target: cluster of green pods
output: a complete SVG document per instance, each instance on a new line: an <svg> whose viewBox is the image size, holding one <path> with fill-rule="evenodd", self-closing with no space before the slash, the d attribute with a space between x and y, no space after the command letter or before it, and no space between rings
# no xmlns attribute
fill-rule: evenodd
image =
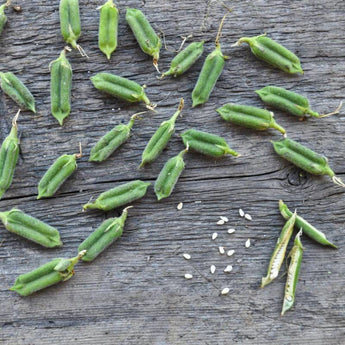
<svg viewBox="0 0 345 345"><path fill-rule="evenodd" d="M6 23L7 23L7 17L5 13L5 9L11 4L12 0L8 0L7 2L0 6L0 36L1 34L2 33Z"/></svg>
<svg viewBox="0 0 345 345"><path fill-rule="evenodd" d="M10 97L24 110L29 110L36 113L35 106L35 100L33 96L26 86L22 82L22 81L11 72L4 73L0 72L0 85L2 90Z"/></svg>

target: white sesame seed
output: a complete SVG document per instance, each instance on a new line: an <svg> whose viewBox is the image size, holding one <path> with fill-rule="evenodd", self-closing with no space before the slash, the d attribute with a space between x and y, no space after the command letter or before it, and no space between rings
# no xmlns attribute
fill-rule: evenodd
<svg viewBox="0 0 345 345"><path fill-rule="evenodd" d="M240 208L239 211L239 215L242 217L244 217L245 214L243 210Z"/></svg>
<svg viewBox="0 0 345 345"><path fill-rule="evenodd" d="M215 231L212 235L212 240L214 240L218 237L218 233L216 232Z"/></svg>
<svg viewBox="0 0 345 345"><path fill-rule="evenodd" d="M215 265L211 265L210 268L211 275L212 274L214 274L216 270L216 266Z"/></svg>
<svg viewBox="0 0 345 345"><path fill-rule="evenodd" d="M227 252L227 256L232 256L235 252L235 250L228 250Z"/></svg>
<svg viewBox="0 0 345 345"><path fill-rule="evenodd" d="M244 215L245 219L246 219L251 221L252 219L251 215L250 214L246 214Z"/></svg>
<svg viewBox="0 0 345 345"><path fill-rule="evenodd" d="M233 268L232 265L227 265L225 269L224 270L225 273L227 273L231 272Z"/></svg>
<svg viewBox="0 0 345 345"><path fill-rule="evenodd" d="M192 279L193 277L193 275L188 273L187 272L184 276L185 279Z"/></svg>
<svg viewBox="0 0 345 345"><path fill-rule="evenodd" d="M231 228L227 230L228 234L231 234L235 232L236 230L232 228Z"/></svg>
<svg viewBox="0 0 345 345"><path fill-rule="evenodd" d="M225 223L225 221L221 219L217 222L217 225L224 225Z"/></svg>
<svg viewBox="0 0 345 345"><path fill-rule="evenodd" d="M249 248L251 244L250 239L248 239L245 243L245 247L248 248Z"/></svg>
<svg viewBox="0 0 345 345"><path fill-rule="evenodd" d="M221 255L225 254L225 250L223 246L219 246L219 252Z"/></svg>
<svg viewBox="0 0 345 345"><path fill-rule="evenodd" d="M229 219L228 218L224 216L220 216L220 219L224 221L225 223L229 221Z"/></svg>
<svg viewBox="0 0 345 345"><path fill-rule="evenodd" d="M183 208L183 204L181 201L177 206L177 210L181 210Z"/></svg>
<svg viewBox="0 0 345 345"><path fill-rule="evenodd" d="M221 295L227 295L229 293L230 289L226 287L227 288L223 288L221 291Z"/></svg>
<svg viewBox="0 0 345 345"><path fill-rule="evenodd" d="M191 259L191 255L187 253L184 253L183 256L186 260L190 260Z"/></svg>

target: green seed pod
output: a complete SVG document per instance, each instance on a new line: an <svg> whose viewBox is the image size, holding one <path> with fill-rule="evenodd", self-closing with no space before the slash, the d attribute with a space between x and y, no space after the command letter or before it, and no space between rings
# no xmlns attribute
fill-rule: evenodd
<svg viewBox="0 0 345 345"><path fill-rule="evenodd" d="M241 126L257 130L265 130L269 128L273 128L278 130L283 134L285 134L285 129L278 125L274 119L274 114L269 111L255 107L230 103L229 103L221 107L216 110L221 116L224 120L240 126Z"/></svg>
<svg viewBox="0 0 345 345"><path fill-rule="evenodd" d="M287 221L282 230L277 242L276 246L274 250L269 264L267 273L266 277L263 277L261 287L262 288L268 284L278 276L282 263L283 263L287 247L290 239L292 235L296 218L296 211L291 218Z"/></svg>
<svg viewBox="0 0 345 345"><path fill-rule="evenodd" d="M194 42L190 44L183 50L175 56L171 63L169 70L161 75L161 78L171 75L175 77L182 75L184 73L199 59L203 52L204 46L204 41L199 42Z"/></svg>
<svg viewBox="0 0 345 345"><path fill-rule="evenodd" d="M18 104L22 108L20 109L29 110L36 113L35 106L35 100L32 94L22 82L11 72L3 73L0 72L0 79L1 77L0 85L2 90Z"/></svg>
<svg viewBox="0 0 345 345"><path fill-rule="evenodd" d="M188 147L182 151L176 156L169 159L164 166L161 171L155 182L154 188L158 201L171 195L172 192L181 174L185 167L185 163L183 159L184 154L188 151Z"/></svg>
<svg viewBox="0 0 345 345"><path fill-rule="evenodd" d="M121 217L107 219L91 234L82 242L78 248L78 251L86 250L87 252L82 260L88 262L92 261L108 247L115 241L122 236L124 225L127 217L128 209L132 207L130 206L123 210Z"/></svg>
<svg viewBox="0 0 345 345"><path fill-rule="evenodd" d="M283 306L281 314L283 316L286 311L290 309L294 304L296 288L299 276L300 268L302 260L303 252L304 249L301 242L300 237L302 233L301 229L300 231L296 236L294 241L294 245L289 254L287 258L290 258L290 262L287 273L287 278L285 288L285 292Z"/></svg>
<svg viewBox="0 0 345 345"><path fill-rule="evenodd" d="M190 129L181 134L182 140L185 146L190 149L205 155L215 157L220 157L225 155L230 154L234 156L240 156L240 154L230 148L226 142L225 139L216 135L194 129Z"/></svg>
<svg viewBox="0 0 345 345"><path fill-rule="evenodd" d="M12 121L12 128L9 135L5 139L2 144L0 150L0 198L10 186L12 182L16 165L18 160L19 152L19 142L17 124L17 119L19 115L20 111L18 111L16 115Z"/></svg>
<svg viewBox="0 0 345 345"><path fill-rule="evenodd" d="M269 38L265 35L261 35L252 37L243 37L236 42L233 46L238 46L244 42L248 43L250 47L253 54L258 58L266 62L274 67L278 68L285 72L292 74L297 73L304 73L301 66L299 58L293 53L275 41Z"/></svg>
<svg viewBox="0 0 345 345"><path fill-rule="evenodd" d="M35 292L43 289L58 283L62 281L66 281L70 279L74 274L74 267L77 263L86 253L86 251L82 251L76 257L69 259L64 259L60 258L54 259L49 262L30 272L25 274L20 275L16 280L14 285L9 289L16 292L22 296L27 296Z"/></svg>
<svg viewBox="0 0 345 345"><path fill-rule="evenodd" d="M301 216L297 215L296 217L295 226L296 229L302 229L304 234L305 234L312 239L317 242L323 245L330 246L334 248L338 247L332 243L327 239L325 234L317 229L303 218ZM293 214L288 208L286 204L281 200L279 202L279 208L282 215L287 221Z"/></svg>
<svg viewBox="0 0 345 345"><path fill-rule="evenodd" d="M71 108L71 101L72 73L72 69L70 64L66 57L67 46L61 53L58 59L54 60L50 65L51 77L51 110L52 114L58 121L61 127L65 118L70 114Z"/></svg>
<svg viewBox="0 0 345 345"><path fill-rule="evenodd" d="M141 112L133 115L127 125L121 124L118 125L102 137L91 150L90 155L89 161L96 162L100 162L105 160L116 150L124 143L128 140L134 121L139 115L145 112Z"/></svg>
<svg viewBox="0 0 345 345"><path fill-rule="evenodd" d="M40 181L38 185L38 194L37 199L39 199L53 196L63 183L70 177L72 173L76 170L77 166L76 160L82 156L81 149L79 154L67 155L65 154L60 156L49 168Z"/></svg>
<svg viewBox="0 0 345 345"><path fill-rule="evenodd" d="M144 91L145 86L141 86L137 83L128 79L113 74L107 73L99 73L94 76L90 78L93 84L98 90L102 91L122 100L133 103L143 101L148 109L153 110L155 106L151 104Z"/></svg>
<svg viewBox="0 0 345 345"><path fill-rule="evenodd" d="M146 164L154 161L161 153L167 145L170 139L175 131L175 123L177 118L181 112L184 106L184 102L183 97L180 101L178 109L172 117L168 120L161 123L159 127L153 135L146 146L142 154L142 161L139 167L140 168Z"/></svg>
<svg viewBox="0 0 345 345"><path fill-rule="evenodd" d="M99 7L100 11L99 32L98 42L99 48L107 57L108 61L110 59L111 55L115 50L117 46L118 32L118 22L119 12L115 5L114 6L113 0L108 0L104 5Z"/></svg>
<svg viewBox="0 0 345 345"><path fill-rule="evenodd" d="M99 209L104 211L108 211L130 203L135 200L142 198L146 193L147 189L150 184L140 180L136 180L121 185L100 194L96 200L92 203L88 203L83 206L83 209Z"/></svg>
<svg viewBox="0 0 345 345"><path fill-rule="evenodd" d="M28 215L17 209L13 209L6 212L0 212L0 218L4 225L7 230L18 235L43 246L48 248L52 248L62 246L62 244L58 230L43 222L29 215Z"/></svg>
<svg viewBox="0 0 345 345"><path fill-rule="evenodd" d="M323 156L304 146L295 141L288 138L283 139L278 141L271 141L273 145L275 151L278 155L302 169L312 174L317 175L329 175L332 179L335 184L345 187L345 185L340 178L336 177L335 174L328 164L328 159L324 156Z"/></svg>
<svg viewBox="0 0 345 345"><path fill-rule="evenodd" d="M154 30L145 16L140 10L132 8L127 8L126 13L126 20L132 31L142 51L148 55L153 57L153 64L159 73L158 67L158 63L160 50L162 43L160 39Z"/></svg>
<svg viewBox="0 0 345 345"><path fill-rule="evenodd" d="M0 6L0 36L3 31L4 27L7 22L7 17L5 13L5 9L10 5L12 0L8 0L6 3Z"/></svg>
<svg viewBox="0 0 345 345"><path fill-rule="evenodd" d="M308 99L301 95L291 91L286 90L286 89L274 86L267 86L263 88L255 91L259 96L264 103L278 109L285 111L290 114L301 117L311 116L320 118L330 116L339 113L342 103L340 105L336 110L330 113L321 115L310 108Z"/></svg>
<svg viewBox="0 0 345 345"><path fill-rule="evenodd" d="M219 28L215 43L215 50L208 55L204 63L196 84L193 90L192 95L193 104L192 107L203 104L208 100L211 93L221 73L222 73L225 62L226 56L223 55L219 41L222 27L225 19L229 12L222 18Z"/></svg>

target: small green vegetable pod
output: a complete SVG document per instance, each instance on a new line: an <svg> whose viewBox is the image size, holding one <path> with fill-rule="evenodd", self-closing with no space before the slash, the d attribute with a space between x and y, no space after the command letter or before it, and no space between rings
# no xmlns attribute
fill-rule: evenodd
<svg viewBox="0 0 345 345"><path fill-rule="evenodd" d="M17 164L19 153L19 146L20 142L18 136L17 119L19 115L20 109L15 116L12 121L12 128L8 136L4 140L1 146L0 151L0 199L2 196L10 186L12 184L15 168Z"/></svg>
<svg viewBox="0 0 345 345"><path fill-rule="evenodd" d="M99 48L106 56L109 61L112 53L116 50L118 38L118 30L119 12L115 5L114 6L113 0L108 0L105 4L99 7L100 11L99 31L98 42Z"/></svg>
<svg viewBox="0 0 345 345"><path fill-rule="evenodd" d="M35 100L33 96L26 86L22 83L23 82L11 72L4 73L0 72L0 85L3 92L7 94L14 101L19 105L21 109L25 110L29 110L36 113L35 106Z"/></svg>
<svg viewBox="0 0 345 345"><path fill-rule="evenodd" d="M293 232L294 227L296 218L296 211L293 215L285 224L277 241L277 243L272 255L271 260L270 260L266 277L262 277L261 289L268 284L278 276L281 266L284 260L285 255L288 244Z"/></svg>
<svg viewBox="0 0 345 345"><path fill-rule="evenodd" d="M5 9L11 4L12 0L8 0L6 3L0 6L0 35L2 34L4 27L7 22L7 17L5 13Z"/></svg>
<svg viewBox="0 0 345 345"><path fill-rule="evenodd" d="M169 159L165 164L156 180L154 187L154 190L157 197L158 201L171 195L172 192L181 174L185 167L185 163L183 157L188 150L188 146L186 149L182 151L176 156Z"/></svg>
<svg viewBox="0 0 345 345"><path fill-rule="evenodd" d="M233 124L257 130L267 130L268 128L272 128L276 129L283 134L287 133L284 128L283 128L275 121L273 112L267 111L267 110L251 106L241 105L232 103L228 103L221 107L216 110L221 116L225 121L233 123Z"/></svg>
<svg viewBox="0 0 345 345"><path fill-rule="evenodd" d="M299 58L295 54L275 41L269 38L265 35L261 35L252 37L243 37L238 40L233 46L238 46L244 42L249 45L253 54L258 58L266 62L272 66L282 70L283 71L290 74L299 73L304 74Z"/></svg>
<svg viewBox="0 0 345 345"><path fill-rule="evenodd" d="M76 170L77 166L76 160L82 156L81 148L79 154L68 155L66 154L60 156L49 168L40 181L38 185L38 194L37 199L45 198L53 196L63 183L70 177L72 173Z"/></svg>
<svg viewBox="0 0 345 345"><path fill-rule="evenodd" d="M134 121L138 116L145 112L141 112L133 115L127 125L121 124L118 125L103 136L96 144L91 150L90 155L89 161L96 162L101 162L105 160L116 150L124 143L127 141L130 136L130 133L134 123Z"/></svg>
<svg viewBox="0 0 345 345"><path fill-rule="evenodd" d="M180 114L184 106L184 101L182 97L179 104L178 109L175 113L169 120L162 122L147 144L142 154L142 161L139 167L140 168L149 163L153 162L161 153L167 145L175 131L175 124L176 120Z"/></svg>
<svg viewBox="0 0 345 345"><path fill-rule="evenodd" d="M62 246L62 244L58 230L47 224L29 215L28 215L17 209L13 209L6 212L0 212L0 218L4 225L7 230L18 235L43 246L47 248L53 248L57 247Z"/></svg>
<svg viewBox="0 0 345 345"><path fill-rule="evenodd" d="M99 209L104 211L108 211L118 207L123 206L143 197L146 193L148 186L151 184L140 180L136 180L121 185L100 194L98 198L94 202L85 204L82 209Z"/></svg>
<svg viewBox="0 0 345 345"><path fill-rule="evenodd" d="M81 260L88 262L92 261L99 255L108 247L115 241L122 236L124 225L127 217L128 209L132 207L132 205L124 209L120 217L106 219L102 224L81 243L78 249L78 251L86 250L87 251L86 255Z"/></svg>
<svg viewBox="0 0 345 345"><path fill-rule="evenodd" d="M204 48L204 41L199 42L194 42L190 44L183 50L176 55L171 62L169 70L161 75L161 78L171 75L175 77L182 75L184 73L199 59L203 52Z"/></svg>
<svg viewBox="0 0 345 345"><path fill-rule="evenodd" d="M50 65L51 77L51 110L52 114L58 121L61 127L65 118L70 114L71 108L71 99L72 77L72 69L70 64L66 57L66 52L70 48L66 47L61 53L58 59L54 60Z"/></svg>
<svg viewBox="0 0 345 345"><path fill-rule="evenodd" d="M301 95L283 88L274 86L267 86L263 88L255 91L259 96L264 103L273 107L273 108L281 110L293 115L301 117L305 117L309 116L320 118L338 114L342 106L342 101L336 110L330 113L321 115L317 112L313 111L310 107L308 99Z"/></svg>
<svg viewBox="0 0 345 345"><path fill-rule="evenodd" d="M230 154L234 156L240 156L240 154L229 147L224 138L216 135L194 129L190 129L181 134L182 140L185 146L192 150L207 156L216 157L220 157L225 155Z"/></svg>
<svg viewBox="0 0 345 345"><path fill-rule="evenodd" d="M113 74L107 73L99 73L94 76L90 78L94 86L99 90L111 95L112 96L123 100L129 102L133 103L143 101L148 109L152 110L156 107L150 101L146 95L144 90L146 86L141 86L137 83L126 78L121 77Z"/></svg>
<svg viewBox="0 0 345 345"><path fill-rule="evenodd" d="M221 47L219 41L224 21L229 12L222 18L219 28L215 43L215 50L209 54L205 60L200 73L196 84L193 90L192 95L192 99L193 103L192 107L205 103L209 98L215 86L217 81L223 70L225 62L226 56L222 54Z"/></svg>
<svg viewBox="0 0 345 345"><path fill-rule="evenodd" d="M296 217L295 226L296 229L302 229L304 234L305 234L312 239L317 242L323 245L328 246L335 248L337 248L337 246L335 245L327 239L325 234L317 229L303 218L301 216L297 215ZM288 209L288 208L286 204L281 200L279 202L279 209L283 217L287 220L294 214Z"/></svg>
<svg viewBox="0 0 345 345"><path fill-rule="evenodd" d="M295 300L295 296L296 288L299 276L300 270L303 254L304 249L301 242L300 237L303 234L301 229L296 236L294 241L294 245L289 254L287 258L290 258L290 262L287 273L287 278L285 287L285 291L282 311L281 313L282 317L286 311L290 309L293 305Z"/></svg>
<svg viewBox="0 0 345 345"><path fill-rule="evenodd" d="M160 39L145 16L140 10L132 8L127 8L126 13L126 20L132 31L142 51L148 55L153 57L153 64L159 74L158 64L159 56L162 43Z"/></svg>
<svg viewBox="0 0 345 345"><path fill-rule="evenodd" d="M62 281L66 281L70 279L74 274L74 267L77 263L86 253L86 251L82 251L75 257L70 259L56 258L34 270L25 274L20 275L16 280L14 284L9 290L14 291L23 296L27 296L33 293L58 283Z"/></svg>
<svg viewBox="0 0 345 345"><path fill-rule="evenodd" d="M273 145L275 151L278 155L300 168L312 174L317 175L329 175L334 183L340 186L345 187L345 185L340 178L336 177L334 171L329 167L328 160L325 156L321 155L310 149L289 138L285 138L278 141L271 141Z"/></svg>

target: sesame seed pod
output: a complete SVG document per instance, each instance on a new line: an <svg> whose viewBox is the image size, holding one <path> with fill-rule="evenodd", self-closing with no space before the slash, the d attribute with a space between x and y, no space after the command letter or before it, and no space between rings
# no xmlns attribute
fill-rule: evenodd
<svg viewBox="0 0 345 345"><path fill-rule="evenodd" d="M175 77L182 75L184 73L199 59L203 52L204 47L204 41L199 42L194 42L190 44L183 50L177 54L171 62L170 69L166 72L162 74L161 78L171 75Z"/></svg>
<svg viewBox="0 0 345 345"><path fill-rule="evenodd" d="M36 113L35 106L35 100L33 96L26 86L11 72L4 73L0 73L1 82L0 83L1 89L21 107L21 109L28 110L32 111L32 112Z"/></svg>
<svg viewBox="0 0 345 345"><path fill-rule="evenodd" d="M239 153L231 149L226 142L225 139L219 136L205 132L193 129L190 129L181 134L182 140L186 147L188 145L190 149L205 155L215 157L220 157L225 155L230 154L234 156L239 156Z"/></svg>
<svg viewBox="0 0 345 345"><path fill-rule="evenodd" d="M295 300L295 296L296 288L299 276L300 270L303 254L304 249L301 242L300 237L302 233L302 229L296 236L294 241L294 245L289 254L287 258L290 258L290 262L287 273L287 278L285 287L285 291L282 311L281 313L282 317L286 311L290 309L293 305Z"/></svg>
<svg viewBox="0 0 345 345"><path fill-rule="evenodd" d="M225 62L226 56L223 55L219 41L221 31L224 21L226 17L230 11L222 18L219 27L215 43L215 47L214 51L209 54L206 58L203 65L196 84L193 90L192 95L193 104L192 107L203 104L208 100L213 89L221 73L222 73Z"/></svg>
<svg viewBox="0 0 345 345"><path fill-rule="evenodd" d="M114 6L113 0L108 0L104 5L100 7L99 35L98 40L99 49L106 55L108 60L110 59L111 55L115 50L117 46L118 32L118 22L119 12L115 5Z"/></svg>
<svg viewBox="0 0 345 345"><path fill-rule="evenodd" d="M303 218L301 216L297 215L296 217L295 226L296 229L302 229L304 234L305 234L312 239L319 243L323 245L330 246L334 248L338 247L335 245L327 239L325 234L317 229ZM279 208L282 215L287 221L293 214L288 208L286 204L281 200L279 202Z"/></svg>
<svg viewBox="0 0 345 345"><path fill-rule="evenodd" d="M92 233L82 242L78 248L78 251L86 250L87 251L86 255L81 259L88 262L92 261L108 247L117 239L122 236L124 225L127 217L128 209L132 207L130 206L124 209L120 217L107 219Z"/></svg>
<svg viewBox="0 0 345 345"><path fill-rule="evenodd" d="M301 117L307 117L308 115L319 118L337 114L339 113L341 106L334 111L330 113L321 115L317 112L314 112L310 107L308 99L301 95L283 88L274 86L267 86L263 88L255 91L259 96L264 103L273 107L274 108L279 109L293 115Z"/></svg>
<svg viewBox="0 0 345 345"><path fill-rule="evenodd" d="M156 180L154 187L154 190L156 194L158 201L171 195L172 192L181 174L185 167L185 163L183 159L184 154L188 151L188 147L182 151L176 156L169 159L165 164Z"/></svg>
<svg viewBox="0 0 345 345"><path fill-rule="evenodd" d="M66 281L70 279L74 274L74 267L81 258L85 255L86 251L82 251L75 257L70 259L56 258L32 271L21 275L17 278L14 284L9 290L14 291L23 296L27 296L35 292L43 289L58 283L62 281Z"/></svg>
<svg viewBox="0 0 345 345"><path fill-rule="evenodd" d="M142 161L139 168L145 165L145 164L153 162L161 153L168 143L175 131L175 123L177 118L181 112L184 106L184 102L183 97L180 101L178 109L175 113L169 120L162 122L147 144L142 154Z"/></svg>
<svg viewBox="0 0 345 345"><path fill-rule="evenodd" d="M9 6L12 0L8 0L6 3L0 6L0 35L2 34L4 27L7 22L7 17L5 13L5 9Z"/></svg>
<svg viewBox="0 0 345 345"><path fill-rule="evenodd" d="M278 276L280 268L284 260L285 255L288 244L293 232L295 222L296 218L296 211L291 218L286 222L281 232L269 263L268 269L266 277L262 277L261 289L268 284Z"/></svg>
<svg viewBox="0 0 345 345"><path fill-rule="evenodd" d="M162 43L160 39L154 30L145 16L140 10L132 8L128 8L126 11L126 20L132 31L139 45L143 52L153 57L153 64L159 73L158 67L158 63L160 50Z"/></svg>
<svg viewBox="0 0 345 345"><path fill-rule="evenodd" d="M252 129L259 130L265 130L269 128L273 128L276 129L284 135L286 130L276 123L273 112L268 111L264 109L257 108L257 107L229 103L221 107L216 110L221 116L225 121L230 122L234 124Z"/></svg>
<svg viewBox="0 0 345 345"><path fill-rule="evenodd" d="M243 37L237 41L234 46L237 46L244 42L248 43L250 47L253 54L258 58L266 62L272 66L280 69L285 72L292 74L297 73L304 73L301 66L299 58L293 53L275 41L269 38L265 35L261 35L252 37Z"/></svg>
<svg viewBox="0 0 345 345"><path fill-rule="evenodd" d="M6 212L0 212L0 218L4 225L7 230L18 235L43 246L48 248L52 248L62 246L62 244L58 230L43 222L29 215L28 215L17 209L13 209Z"/></svg>
<svg viewBox="0 0 345 345"><path fill-rule="evenodd" d="M70 114L71 109L71 105L70 98L71 100L72 77L72 69L70 64L66 57L66 47L61 53L58 59L52 61L50 66L51 76L51 110L52 114L58 121L61 126L65 118Z"/></svg>
<svg viewBox="0 0 345 345"><path fill-rule="evenodd" d="M127 125L120 124L115 127L104 135L96 144L91 150L90 155L89 161L96 162L100 162L105 160L118 148L124 143L128 140L135 119L140 113L133 115Z"/></svg>
<svg viewBox="0 0 345 345"><path fill-rule="evenodd" d="M100 194L96 200L92 203L88 203L83 206L83 209L99 209L104 211L108 211L113 209L130 203L134 201L143 197L146 193L148 187L151 183L144 182L140 180L136 180L121 185Z"/></svg>
<svg viewBox="0 0 345 345"><path fill-rule="evenodd" d="M138 102L143 101L146 105L148 109L152 110L154 107L150 102L146 95L144 91L145 86L141 86L137 83L126 78L121 77L113 74L107 73L99 73L94 76L90 78L94 86L99 90L109 94L117 98L124 100L128 102Z"/></svg>
<svg viewBox="0 0 345 345"><path fill-rule="evenodd" d="M19 152L19 142L17 124L17 119L19 115L20 111L18 111L16 115L12 121L12 128L8 136L4 140L1 146L0 151L0 199L2 196L10 186L12 182L16 165L18 160Z"/></svg>
<svg viewBox="0 0 345 345"><path fill-rule="evenodd" d="M69 155L65 154L60 156L49 168L44 175L40 181L38 185L38 194L37 199L39 199L53 196L60 187L71 175L77 167L76 159L81 157L81 153L78 154Z"/></svg>
<svg viewBox="0 0 345 345"><path fill-rule="evenodd" d="M312 174L317 175L329 175L334 183L343 187L345 187L345 185L340 178L336 177L334 171L329 167L328 160L325 156L321 155L310 149L289 138L285 138L278 141L271 141L273 145L275 151L278 155L300 168Z"/></svg>

